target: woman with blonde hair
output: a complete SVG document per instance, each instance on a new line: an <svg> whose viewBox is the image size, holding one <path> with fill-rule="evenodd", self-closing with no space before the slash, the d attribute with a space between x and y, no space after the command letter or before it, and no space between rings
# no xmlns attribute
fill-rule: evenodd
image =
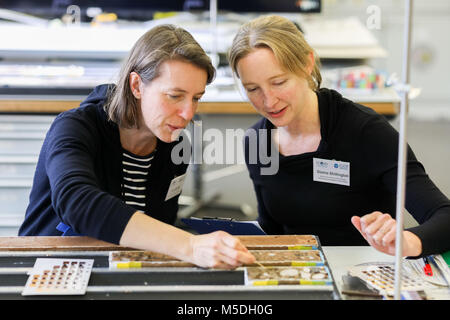
<svg viewBox="0 0 450 320"><path fill-rule="evenodd" d="M232 268L251 262L255 259L238 239L224 232L219 232L203 235L194 235L173 226L178 208L178 200L188 163L175 164L171 157L171 152L177 142L178 134L191 120L206 86L214 79L215 71L208 56L188 32L172 25L160 25L145 33L134 45L124 63L116 85L99 85L79 107L62 113L56 117L49 130L40 153L25 219L19 231L21 236L36 235L54 236L63 235L84 235L124 246L163 253L202 267Z"/></svg>
<svg viewBox="0 0 450 320"><path fill-rule="evenodd" d="M395 254L396 221L390 215L395 211L397 170L398 133L384 118L371 109L344 98L336 91L320 87L321 83L319 59L296 26L288 19L275 15L259 17L243 25L235 36L229 54L229 62L234 74L239 78L251 103L263 118L250 128L245 139L245 157L258 202L259 223L268 234L317 234L323 245L365 245L366 241L376 249L389 254ZM432 182L410 148L408 146L406 208L421 225L403 231L404 245L403 254L407 256L417 256L450 251L450 201ZM258 158L252 137L256 137L256 147L273 145L278 156L279 168L275 174L264 174L263 168L269 165Z"/></svg>

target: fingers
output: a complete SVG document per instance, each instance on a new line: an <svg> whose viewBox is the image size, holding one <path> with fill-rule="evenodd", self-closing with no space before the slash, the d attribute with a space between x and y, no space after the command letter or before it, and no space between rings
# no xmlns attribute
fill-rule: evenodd
<svg viewBox="0 0 450 320"><path fill-rule="evenodd" d="M238 238L232 236L225 232L218 232L218 236L221 240L223 244L222 246L219 246L221 253L229 259L239 265L252 263L255 261L254 257L240 241Z"/></svg>
<svg viewBox="0 0 450 320"><path fill-rule="evenodd" d="M363 236L371 246L378 250L387 254L394 255L396 248L396 243L397 229L396 220L392 218L389 214L383 214L377 211L370 214L360 217L355 216L351 218L351 222L355 227ZM403 245L402 252L403 256L417 256L421 254L422 250L422 243L420 238L416 235L409 231L403 231Z"/></svg>
<svg viewBox="0 0 450 320"><path fill-rule="evenodd" d="M353 216L351 219L352 224L354 225L356 229L360 232L363 237L367 240L365 235L362 231L361 222L361 218L357 216Z"/></svg>
<svg viewBox="0 0 450 320"><path fill-rule="evenodd" d="M374 220L371 220L371 223L365 225L363 221L362 225L362 229L368 238L373 238L374 242L380 245L383 238L391 229L393 223L395 226L395 222L389 214L383 214L379 213Z"/></svg>
<svg viewBox="0 0 450 320"><path fill-rule="evenodd" d="M201 254L202 262L197 264L203 267L219 269L234 269L240 265L234 259L223 254L216 250L212 247L206 247L201 249Z"/></svg>
<svg viewBox="0 0 450 320"><path fill-rule="evenodd" d="M383 215L381 212L377 211L365 215L359 220L361 221L361 225L363 230L372 223L377 220L377 218Z"/></svg>
<svg viewBox="0 0 450 320"><path fill-rule="evenodd" d="M226 246L227 246L234 249L246 252L248 252L247 248L241 243L239 239L228 234L224 232L218 232L218 235Z"/></svg>
<svg viewBox="0 0 450 320"><path fill-rule="evenodd" d="M380 251L385 253L392 254L393 250L395 250L396 226L396 221L388 214L384 214L378 211L375 211L360 218L355 216L351 220L353 224L371 246Z"/></svg>
<svg viewBox="0 0 450 320"><path fill-rule="evenodd" d="M388 245L395 240L396 234L396 222L395 220L391 218L391 219L384 223L383 225L377 232L373 237L376 243L377 243L384 246Z"/></svg>
<svg viewBox="0 0 450 320"><path fill-rule="evenodd" d="M219 231L209 234L197 236L193 250L195 263L200 266L212 268L232 269L240 266L244 264L250 264L254 262L255 258L239 240L238 238L234 237L223 231Z"/></svg>

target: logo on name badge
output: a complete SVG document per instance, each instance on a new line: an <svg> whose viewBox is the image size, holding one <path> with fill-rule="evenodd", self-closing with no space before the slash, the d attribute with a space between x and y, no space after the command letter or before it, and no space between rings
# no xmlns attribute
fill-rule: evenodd
<svg viewBox="0 0 450 320"><path fill-rule="evenodd" d="M318 161L318 166L322 168L328 168L328 163L323 161Z"/></svg>

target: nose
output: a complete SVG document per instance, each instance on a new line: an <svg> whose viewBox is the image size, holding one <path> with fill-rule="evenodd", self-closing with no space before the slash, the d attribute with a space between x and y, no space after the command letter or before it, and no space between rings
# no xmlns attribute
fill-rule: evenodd
<svg viewBox="0 0 450 320"><path fill-rule="evenodd" d="M264 93L264 106L268 109L273 109L278 102L279 100L273 93L272 91L268 90Z"/></svg>
<svg viewBox="0 0 450 320"><path fill-rule="evenodd" d="M188 122L194 117L196 106L193 102L187 102L179 111L179 115Z"/></svg>

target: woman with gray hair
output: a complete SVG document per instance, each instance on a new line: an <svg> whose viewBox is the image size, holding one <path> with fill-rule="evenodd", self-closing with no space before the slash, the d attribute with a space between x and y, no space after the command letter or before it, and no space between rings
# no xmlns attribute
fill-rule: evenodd
<svg viewBox="0 0 450 320"><path fill-rule="evenodd" d="M214 79L215 71L208 56L188 32L172 25L160 25L145 33L134 45L123 65L116 85L102 85L97 87L79 107L62 113L56 117L49 130L40 153L25 219L19 231L20 236L31 236L84 235L124 246L163 253L202 267L231 268L253 262L254 258L238 239L224 232L219 232L203 235L195 235L174 227L183 180L186 174L188 163L174 164L170 153L177 142L179 134L191 120L206 86Z"/></svg>

